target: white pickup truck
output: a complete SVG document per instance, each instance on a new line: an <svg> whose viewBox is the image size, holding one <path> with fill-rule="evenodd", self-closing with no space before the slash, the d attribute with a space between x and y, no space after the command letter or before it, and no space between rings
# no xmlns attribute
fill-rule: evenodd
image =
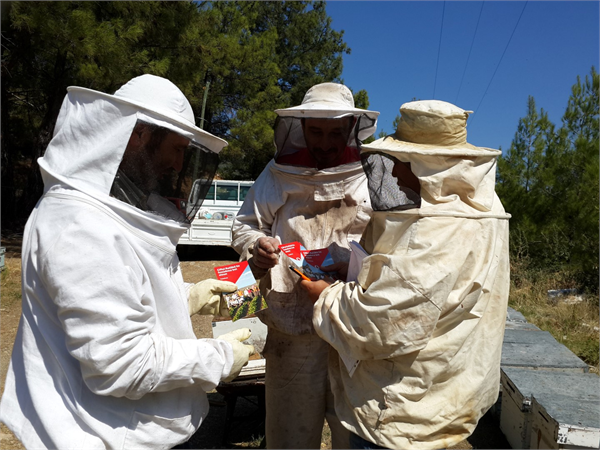
<svg viewBox="0 0 600 450"><path fill-rule="evenodd" d="M190 229L183 234L178 243L180 245L213 245L230 246L232 241L232 228L233 220L239 211L248 191L254 182L250 181L218 180L214 180L202 204L193 221ZM193 198L197 193L194 185L188 202L193 203Z"/></svg>

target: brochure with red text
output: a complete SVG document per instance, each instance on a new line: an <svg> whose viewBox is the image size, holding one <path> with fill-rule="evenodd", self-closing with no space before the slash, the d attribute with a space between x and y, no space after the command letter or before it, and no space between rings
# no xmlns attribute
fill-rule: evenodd
<svg viewBox="0 0 600 450"><path fill-rule="evenodd" d="M278 246L282 252L289 257L300 271L314 281L321 279L327 276L335 279L339 278L336 273L323 271L320 267L331 265L334 261L327 248L312 250L307 250L298 242L292 242ZM354 262L351 257L352 265L356 266L355 271L357 276L363 259L367 254L358 243L352 240L351 247L353 252ZM339 352L340 357L350 376L352 377L360 361L352 358L352 356Z"/></svg>
<svg viewBox="0 0 600 450"><path fill-rule="evenodd" d="M233 321L250 316L261 310L266 309L267 305L261 293L247 261L246 261L223 266L215 267L216 276L220 280L234 282L238 287L237 291L222 294L227 304L230 315Z"/></svg>
<svg viewBox="0 0 600 450"><path fill-rule="evenodd" d="M327 248L312 250L307 250L298 242L291 242L279 246L282 252L292 260L297 268L312 280L319 280L328 277L335 279L339 278L336 273L323 271L320 267L331 265L334 261Z"/></svg>

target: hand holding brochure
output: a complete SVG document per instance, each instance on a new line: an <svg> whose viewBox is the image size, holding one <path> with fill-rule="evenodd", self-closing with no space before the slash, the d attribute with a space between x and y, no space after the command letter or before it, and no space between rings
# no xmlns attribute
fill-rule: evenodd
<svg viewBox="0 0 600 450"><path fill-rule="evenodd" d="M297 268L314 281L328 277L339 279L336 273L323 271L321 267L333 264L334 262L327 248L314 250L307 250L298 242L291 242L279 246L283 253L289 257ZM348 281L355 281L362 265L362 260L368 255L357 242L352 241L350 246L352 251L348 271ZM352 377L360 361L347 354L339 353L341 359L348 372L349 376Z"/></svg>
<svg viewBox="0 0 600 450"><path fill-rule="evenodd" d="M249 266L247 261L242 262L223 266L215 267L216 276L219 280L230 281L237 284L238 290L230 293L224 293L223 297L226 301L233 322L241 318L251 316L259 311L267 308L267 304L261 294L256 281Z"/></svg>
<svg viewBox="0 0 600 450"><path fill-rule="evenodd" d="M283 253L287 255L293 262L297 268L309 278L314 281L329 277L335 279L339 278L336 273L323 271L320 267L331 265L334 261L327 248L312 250L307 250L298 242L291 242L279 246Z"/></svg>

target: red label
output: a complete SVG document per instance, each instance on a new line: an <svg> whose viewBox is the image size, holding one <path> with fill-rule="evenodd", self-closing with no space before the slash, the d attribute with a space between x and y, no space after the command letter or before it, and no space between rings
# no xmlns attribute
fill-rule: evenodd
<svg viewBox="0 0 600 450"><path fill-rule="evenodd" d="M328 247L323 249L311 250L302 252L305 260L309 264L317 268L321 267L325 259L329 255Z"/></svg>
<svg viewBox="0 0 600 450"><path fill-rule="evenodd" d="M306 249L298 242L293 242L291 243L283 244L278 247L283 251L283 253L285 254L290 258L296 262L300 262L303 258L302 251Z"/></svg>
<svg viewBox="0 0 600 450"><path fill-rule="evenodd" d="M228 281L236 283L248 265L247 260L242 262L228 265L224 266L216 267L215 268L216 275L219 280Z"/></svg>

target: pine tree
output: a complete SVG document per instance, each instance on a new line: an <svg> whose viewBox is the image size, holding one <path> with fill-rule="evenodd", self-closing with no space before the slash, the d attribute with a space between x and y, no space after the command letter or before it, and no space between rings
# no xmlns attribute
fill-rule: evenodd
<svg viewBox="0 0 600 450"><path fill-rule="evenodd" d="M229 19L227 23L234 23L239 17L246 21L243 27L246 37L261 43L270 57L263 62L258 61L253 51L243 53L248 62L255 66L250 84L240 79L238 71L222 83L223 96L232 100L231 107L223 109L220 118L222 125L228 130L226 137L230 144L222 153L223 164L219 170L224 178L245 179L255 179L275 153L272 127L277 117L273 110L300 104L306 91L313 85L324 82L339 82L342 69L342 55L350 52L342 38L344 33L331 29L331 19L327 16L324 2L295 1L290 2L216 2L213 7ZM222 34L230 31L221 29Z"/></svg>
<svg viewBox="0 0 600 450"><path fill-rule="evenodd" d="M343 31L333 30L323 2L302 1L286 2L161 2L153 1L71 2L3 2L2 99L2 199L5 228L13 218L19 223L26 219L41 193L42 185L36 159L42 155L50 140L58 112L69 85L77 85L111 93L134 76L149 73L165 77L174 82L188 98L197 116L195 121L206 130L227 140L230 144L222 153L221 176L237 179L255 179L274 154L273 138L274 110L300 103L307 89L314 84L329 81L338 81L342 70L342 55L350 52L343 40Z"/></svg>
<svg viewBox="0 0 600 450"><path fill-rule="evenodd" d="M599 232L598 191L599 141L598 137L599 119L599 76L592 66L590 77L586 76L583 83L578 76L559 130L552 124L543 110L537 111L533 97L529 97L527 116L519 121L518 130L507 154L499 159L497 191L507 211L512 214L511 225L511 251L513 257L527 255L535 266L549 270L564 270L573 273L585 287L597 291Z"/></svg>
<svg viewBox="0 0 600 450"><path fill-rule="evenodd" d="M572 93L562 121L562 126L559 132L561 144L551 156L551 164L554 183L548 189L549 193L555 201L555 206L560 212L558 216L558 224L571 245L569 262L576 271L585 275L588 283L597 285L598 268L599 230L599 106L600 102L599 87L599 76L593 66L590 75L583 81L578 77L577 82L572 88Z"/></svg>

